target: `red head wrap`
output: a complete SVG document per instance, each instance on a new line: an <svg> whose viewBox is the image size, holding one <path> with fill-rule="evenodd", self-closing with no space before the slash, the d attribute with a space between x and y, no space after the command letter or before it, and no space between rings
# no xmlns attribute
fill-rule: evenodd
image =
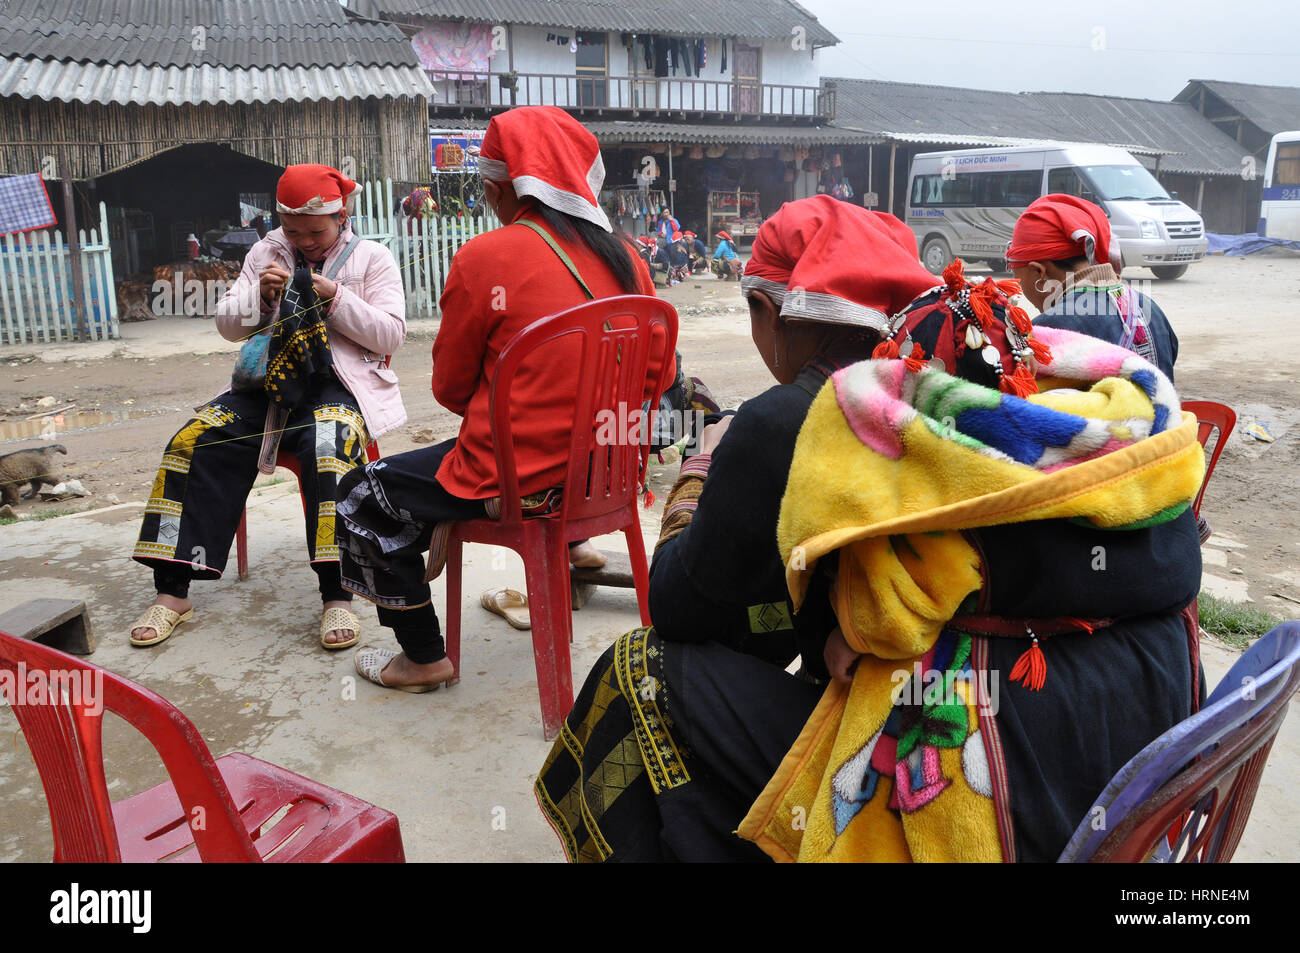
<svg viewBox="0 0 1300 953"><path fill-rule="evenodd" d="M289 165L277 184L277 212L281 214L333 214L343 209L346 199L360 190L360 186L332 167L318 164Z"/></svg>
<svg viewBox="0 0 1300 953"><path fill-rule="evenodd" d="M1008 262L1055 261L1086 257L1090 264L1106 263L1110 257L1111 230L1105 212L1096 205L1077 197L1059 194L1050 194L1035 200L1017 220L1007 255Z"/></svg>
<svg viewBox="0 0 1300 953"><path fill-rule="evenodd" d="M909 228L893 215L869 210L822 195L784 204L759 230L741 283L744 292L763 291L780 304L782 317L887 330L890 318L939 282L919 263L915 238Z"/></svg>
<svg viewBox="0 0 1300 953"><path fill-rule="evenodd" d="M608 218L596 202L605 174L598 143L594 136L566 111L553 106L530 106L511 109L492 117L483 139L478 160L479 171L485 179L497 182L511 181L518 196L529 196L554 209L597 224L606 231L613 231Z"/></svg>

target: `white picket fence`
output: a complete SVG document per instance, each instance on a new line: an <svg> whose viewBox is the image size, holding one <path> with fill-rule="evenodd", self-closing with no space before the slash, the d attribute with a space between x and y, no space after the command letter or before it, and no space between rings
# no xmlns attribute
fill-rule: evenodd
<svg viewBox="0 0 1300 953"><path fill-rule="evenodd" d="M357 198L352 218L354 230L361 237L379 242L390 249L401 271L406 297L408 318L437 317L437 305L453 255L469 239L501 225L489 210L483 217L438 216L430 218L407 219L395 209L402 196L394 196L391 180L365 182L363 191Z"/></svg>
<svg viewBox="0 0 1300 953"><path fill-rule="evenodd" d="M0 236L0 344L53 343L78 340L72 286L71 254L60 230L43 230ZM102 340L119 338L116 294L109 243L106 205L99 203L99 229L79 230L81 270L89 340Z"/></svg>

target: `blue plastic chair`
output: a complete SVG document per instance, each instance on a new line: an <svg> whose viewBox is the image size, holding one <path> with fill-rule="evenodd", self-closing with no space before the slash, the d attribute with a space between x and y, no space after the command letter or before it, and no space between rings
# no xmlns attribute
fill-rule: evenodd
<svg viewBox="0 0 1300 953"><path fill-rule="evenodd" d="M1198 713L1170 729L1132 758L1114 777L1085 816L1060 857L1058 862L1147 861L1228 862L1245 827L1268 752L1287 711L1289 701L1300 687L1300 622L1287 622L1260 638L1231 668Z"/></svg>

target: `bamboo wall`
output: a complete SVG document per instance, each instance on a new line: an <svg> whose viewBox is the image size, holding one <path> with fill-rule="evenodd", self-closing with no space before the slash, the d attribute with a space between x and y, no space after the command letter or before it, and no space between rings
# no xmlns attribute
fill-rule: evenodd
<svg viewBox="0 0 1300 953"><path fill-rule="evenodd" d="M141 106L50 101L12 97L0 98L0 174L41 173L59 179L65 170L51 166L65 156L77 181L93 178L148 158L173 146L191 143L221 143L243 153L277 165L318 162L341 168L357 180L390 177L402 183L427 180L431 166L427 100L405 96L394 99L343 100L303 102Z"/></svg>

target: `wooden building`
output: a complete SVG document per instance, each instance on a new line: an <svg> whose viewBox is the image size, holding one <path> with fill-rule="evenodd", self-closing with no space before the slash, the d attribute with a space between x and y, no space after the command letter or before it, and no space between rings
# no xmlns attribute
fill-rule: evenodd
<svg viewBox="0 0 1300 953"><path fill-rule="evenodd" d="M335 0L8 0L0 26L0 175L40 173L48 180L72 179L82 221L95 219L100 201L108 205L117 274L129 274L182 256L188 232L237 226L249 210L271 208L275 182L286 164L313 162L332 164L359 180L391 178L399 182L421 181L429 170L428 101L433 91L406 37L395 26L358 20ZM49 182L51 196L59 196L58 182ZM67 215L56 197L61 225Z"/></svg>

